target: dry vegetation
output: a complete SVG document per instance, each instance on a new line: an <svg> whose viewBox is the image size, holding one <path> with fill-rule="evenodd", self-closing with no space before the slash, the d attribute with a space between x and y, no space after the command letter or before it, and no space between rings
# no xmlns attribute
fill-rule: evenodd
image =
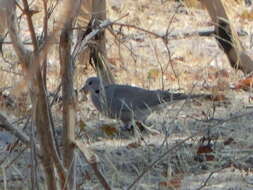
<svg viewBox="0 0 253 190"><path fill-rule="evenodd" d="M108 119L98 113L89 101L84 101L79 97L76 110L78 120L76 128L76 138L85 142L88 148L95 153L99 161L98 165L100 170L112 189L173 189L193 190L198 189L253 189L252 175L253 163L252 145L253 131L252 107L251 103L252 95L250 91L236 90L232 88L244 76L242 72L232 69L224 53L220 50L213 36L201 37L197 35L183 35L184 33L209 28L213 25L206 10L201 6L197 0L180 1L136 0L108 0L107 7L107 18L115 22L111 28L106 30L108 58L110 67L117 83L134 85L152 89L169 89L173 91L181 91L189 93L211 93L218 96L220 101L195 100L165 105L164 109L151 115L145 124L157 132L150 134L130 133L126 131L120 131L120 123ZM10 40L7 36L3 45L4 58L0 58L0 113L5 115L11 123L29 135L30 131L29 126L31 110L31 102L27 92L27 84L23 77L23 73L11 45ZM9 133L5 131L0 131L1 151L0 158L1 168L0 189L30 189L30 171L31 165L30 151ZM248 52L252 52L252 12L240 1L226 0L225 5L230 9L228 13L233 25L237 31L244 31L248 34L239 38ZM78 151L76 157L77 163L76 167L77 189L103 189L93 171ZM57 44L50 50L47 82L49 92L55 92L60 82L60 70ZM86 78L96 74L88 61L80 58L76 65L74 80L76 90L81 88ZM62 116L62 106L60 101L51 108L56 125L57 135L61 134ZM21 19L21 26L22 40L27 41L27 47L31 47L28 29L25 21ZM41 32L43 11L41 11L33 16L36 32ZM167 44L155 35L162 35L169 31L169 36ZM39 185L42 190L45 185L39 171Z"/></svg>

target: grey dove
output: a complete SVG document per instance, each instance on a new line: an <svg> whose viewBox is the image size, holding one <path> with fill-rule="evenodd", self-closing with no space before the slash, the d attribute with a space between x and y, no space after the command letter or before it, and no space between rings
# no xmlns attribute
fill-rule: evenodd
<svg viewBox="0 0 253 190"><path fill-rule="evenodd" d="M149 90L137 87L127 85L111 84L107 85L102 83L98 77L91 77L86 80L84 87L80 90L90 94L91 100L93 104L99 112L110 118L116 119L120 119L127 128L130 128L132 120L139 121L144 121L151 113L155 109L165 102L169 102L202 97L209 96L204 94L192 95L188 95L181 93L170 93L169 91L157 90Z"/></svg>

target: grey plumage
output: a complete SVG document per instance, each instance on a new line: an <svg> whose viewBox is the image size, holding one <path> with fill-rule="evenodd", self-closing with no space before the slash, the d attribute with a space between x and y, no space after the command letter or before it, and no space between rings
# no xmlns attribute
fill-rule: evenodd
<svg viewBox="0 0 253 190"><path fill-rule="evenodd" d="M181 93L171 93L167 91L157 90L149 90L137 87L126 85L122 85L114 84L108 85L104 84L96 77L88 78L84 86L81 90L88 92L90 95L92 102L97 109L99 111L110 118L119 119L127 126L133 119L138 121L142 121L146 119L151 112L162 104L162 103L176 101L195 98L202 97L208 95L188 95Z"/></svg>

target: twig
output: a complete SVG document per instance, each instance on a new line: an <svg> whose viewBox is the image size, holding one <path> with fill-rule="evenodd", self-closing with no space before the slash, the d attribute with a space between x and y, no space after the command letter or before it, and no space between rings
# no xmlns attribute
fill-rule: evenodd
<svg viewBox="0 0 253 190"><path fill-rule="evenodd" d="M38 152L38 149L37 151L36 146L35 132L34 128L35 128L34 124L34 120L32 120L31 123L30 127L31 131L30 135L31 147L30 156L31 154L31 166L32 164L31 171L31 185L32 189L39 189L38 186L38 162L36 156ZM27 127L29 122L31 118L31 115L27 120L27 121L24 127L25 128Z"/></svg>
<svg viewBox="0 0 253 190"><path fill-rule="evenodd" d="M23 153L27 148L28 147L24 147L14 159L10 161L9 162L5 167L5 169L8 169L16 160L17 162L17 160Z"/></svg>
<svg viewBox="0 0 253 190"><path fill-rule="evenodd" d="M90 154L91 154L85 145L85 144L80 141L75 140L77 141L74 142L76 147L82 152L82 154L84 157L87 163L90 165L99 181L104 188L106 190L111 190L110 186L109 185L104 177L99 170L97 166L97 162L98 162L95 154L89 155Z"/></svg>
<svg viewBox="0 0 253 190"><path fill-rule="evenodd" d="M4 70L1 66L0 69L1 71L9 73L20 76L24 76L24 74L17 72L5 69Z"/></svg>
<svg viewBox="0 0 253 190"><path fill-rule="evenodd" d="M174 19L178 10L181 6L179 6L181 5L177 6L175 13L174 13L169 21L168 28L167 26L166 33L162 39L163 42L166 48L168 55L169 59L169 63L167 64L170 64L172 70L177 80L179 88L180 88L180 83L178 75L176 72L176 71L172 63L172 56L170 50L168 46L168 38L170 26L171 26Z"/></svg>
<svg viewBox="0 0 253 190"><path fill-rule="evenodd" d="M93 30L93 31L86 35L84 39L80 42L82 43L77 44L73 51L71 55L75 59L78 53L84 49L85 49L85 48L90 40L95 37L98 33L102 31L109 26L121 19L129 15L128 13L125 15L124 15L121 17L113 21L107 20L103 21L98 27L98 28Z"/></svg>
<svg viewBox="0 0 253 190"><path fill-rule="evenodd" d="M217 171L212 171L214 172L211 172L204 182L197 190L200 190L206 186L208 182L211 178ZM223 168L222 167L222 169L223 169Z"/></svg>
<svg viewBox="0 0 253 190"><path fill-rule="evenodd" d="M0 113L0 127L3 128L8 131L12 134L17 138L22 141L22 142L28 146L30 146L30 142L28 137L23 133L17 129L12 126L4 116Z"/></svg>
<svg viewBox="0 0 253 190"><path fill-rule="evenodd" d="M53 95L53 98L49 105L50 109L52 107L55 102L59 100L59 93L61 89L62 85L62 83L61 81Z"/></svg>
<svg viewBox="0 0 253 190"><path fill-rule="evenodd" d="M35 52L38 48L38 42L36 36L35 29L34 31L34 26L32 20L32 16L30 12L29 6L27 0L21 0L23 1L24 9L24 11L23 9L25 16L26 14L29 30L30 32L33 45Z"/></svg>
<svg viewBox="0 0 253 190"><path fill-rule="evenodd" d="M6 183L7 182L11 182L12 183L18 181L23 181L27 178L25 176L24 178L18 177L11 177L13 178L6 179ZM5 180L5 179L0 179L0 183L5 183ZM2 175L3 175L3 174L2 173Z"/></svg>
<svg viewBox="0 0 253 190"><path fill-rule="evenodd" d="M104 177L99 170L97 166L97 162L91 162L89 163L98 179L104 188L106 190L111 190L110 186L109 185L106 181Z"/></svg>
<svg viewBox="0 0 253 190"><path fill-rule="evenodd" d="M5 168L3 165L1 168L2 172L1 172L3 176L4 188L4 190L7 190L7 180Z"/></svg>
<svg viewBox="0 0 253 190"><path fill-rule="evenodd" d="M117 22L112 24L113 25L114 25L122 27L132 28L136 30L138 30L153 36L157 38L172 39L180 39L188 37L197 36L207 37L212 36L215 32L214 27L209 27L201 28L197 30L190 30L185 29L185 31L176 31L168 33L167 33L168 31L166 30L165 34L160 34L156 32L153 32L143 28L139 27L135 25L122 23ZM239 31L236 33L240 36L244 36L248 34L244 31ZM172 18L173 20L173 17Z"/></svg>
<svg viewBox="0 0 253 190"><path fill-rule="evenodd" d="M113 22L112 25L116 25L122 27L133 28L135 29L151 35L157 38L163 38L164 36L148 30L137 26L136 25L121 23L117 22Z"/></svg>
<svg viewBox="0 0 253 190"><path fill-rule="evenodd" d="M48 35L48 16L47 5L47 1L45 0L43 0L43 8L44 12L43 25L43 29L44 39L46 39ZM48 59L47 55L46 55L43 62L43 67L42 72L43 80L45 88L46 92L47 90L47 79L46 81L47 77L47 59Z"/></svg>

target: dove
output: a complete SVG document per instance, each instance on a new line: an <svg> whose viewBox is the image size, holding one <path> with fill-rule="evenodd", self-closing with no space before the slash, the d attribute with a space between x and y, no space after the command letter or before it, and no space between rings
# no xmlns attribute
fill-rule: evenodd
<svg viewBox="0 0 253 190"><path fill-rule="evenodd" d="M97 77L91 77L86 80L84 87L80 89L81 92L88 93L93 104L99 112L108 117L113 119L117 119L121 120L126 128L131 127L132 120L141 122L146 120L146 119L151 113L162 105L167 102L172 102L176 101L209 96L205 94L192 95L188 95L183 93L172 93L168 91L160 90L150 90L138 87L128 85L110 84L104 84L102 80Z"/></svg>

